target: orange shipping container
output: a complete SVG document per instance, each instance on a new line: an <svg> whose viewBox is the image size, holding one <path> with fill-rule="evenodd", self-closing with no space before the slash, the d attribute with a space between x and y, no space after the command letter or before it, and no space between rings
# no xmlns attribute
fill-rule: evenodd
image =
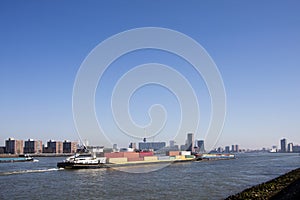
<svg viewBox="0 0 300 200"><path fill-rule="evenodd" d="M167 155L170 156L176 156L180 155L180 152L178 151L171 151L167 152Z"/></svg>
<svg viewBox="0 0 300 200"><path fill-rule="evenodd" d="M124 157L124 153L122 152L114 152L110 153L104 153L104 157L109 158L117 158Z"/></svg>

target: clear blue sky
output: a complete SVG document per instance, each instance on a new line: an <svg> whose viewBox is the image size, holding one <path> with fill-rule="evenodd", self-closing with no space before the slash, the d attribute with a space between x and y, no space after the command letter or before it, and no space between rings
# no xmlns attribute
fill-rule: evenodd
<svg viewBox="0 0 300 200"><path fill-rule="evenodd" d="M279 145L279 141L283 136L290 142L300 144L300 33L300 1L188 1L70 1L27 1L1 0L0 5L0 143L9 137L21 139L35 138L44 140L53 139L61 140L65 139L78 140L72 116L72 90L77 71L88 53L100 42L113 35L129 29L148 26L170 28L181 32L193 38L205 48L217 65L224 81L227 97L227 115L223 132L218 144L220 146L238 144L245 148L271 147L273 145ZM133 118L140 123L145 123L141 117L144 108L138 103L133 110ZM156 62L162 60L156 52L149 52L148 56L143 54L135 64L152 61L148 57L153 54ZM105 76L113 79L117 72L112 71ZM168 100L169 107L176 106L176 101ZM206 114L206 100L200 106ZM137 101L142 103L143 97L136 94ZM164 93L158 88L157 94L160 96ZM102 105L100 100L96 102L98 107ZM146 102L146 107L153 102ZM131 62L125 59L126 65Z"/></svg>

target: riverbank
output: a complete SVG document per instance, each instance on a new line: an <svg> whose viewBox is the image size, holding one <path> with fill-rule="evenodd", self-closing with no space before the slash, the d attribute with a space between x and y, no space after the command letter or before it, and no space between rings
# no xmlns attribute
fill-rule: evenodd
<svg viewBox="0 0 300 200"><path fill-rule="evenodd" d="M225 199L226 200L231 200L254 199L262 199L279 200L296 199L300 199L300 168L298 168L276 178L264 183L254 186L243 191L235 195L230 196Z"/></svg>

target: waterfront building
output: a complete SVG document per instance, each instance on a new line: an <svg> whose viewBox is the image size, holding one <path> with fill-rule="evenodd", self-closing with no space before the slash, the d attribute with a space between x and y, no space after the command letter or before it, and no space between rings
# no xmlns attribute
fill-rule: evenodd
<svg viewBox="0 0 300 200"><path fill-rule="evenodd" d="M228 153L230 152L230 147L229 146L225 146L225 151L223 152Z"/></svg>
<svg viewBox="0 0 300 200"><path fill-rule="evenodd" d="M66 140L63 142L63 153L76 153L77 149L77 142L73 142Z"/></svg>
<svg viewBox="0 0 300 200"><path fill-rule="evenodd" d="M218 147L217 151L218 153L222 153L223 152L223 148L222 147Z"/></svg>
<svg viewBox="0 0 300 200"><path fill-rule="evenodd" d="M186 143L185 145L180 145L180 150L182 151L186 151L187 147Z"/></svg>
<svg viewBox="0 0 300 200"><path fill-rule="evenodd" d="M235 145L235 151L238 152L239 152L239 145Z"/></svg>
<svg viewBox="0 0 300 200"><path fill-rule="evenodd" d="M235 149L235 145L232 145L231 152L235 152L236 150Z"/></svg>
<svg viewBox="0 0 300 200"><path fill-rule="evenodd" d="M186 148L187 146L186 150L189 151L194 151L194 134L192 133L188 133L187 135L187 139Z"/></svg>
<svg viewBox="0 0 300 200"><path fill-rule="evenodd" d="M46 153L63 153L63 142L59 141L49 140L47 143L47 147L44 148L43 152Z"/></svg>
<svg viewBox="0 0 300 200"><path fill-rule="evenodd" d="M142 150L150 150L154 149L152 150L156 151L165 147L166 145L166 143L164 142L140 142L139 145L139 149Z"/></svg>
<svg viewBox="0 0 300 200"><path fill-rule="evenodd" d="M300 146L299 145L295 145L295 147L294 145L292 151L295 153L300 153Z"/></svg>
<svg viewBox="0 0 300 200"><path fill-rule="evenodd" d="M281 152L286 152L286 145L287 147L286 143L286 139L284 138L280 140L281 148Z"/></svg>
<svg viewBox="0 0 300 200"><path fill-rule="evenodd" d="M5 152L5 146L0 146L0 154L4 154Z"/></svg>
<svg viewBox="0 0 300 200"><path fill-rule="evenodd" d="M5 141L5 149L6 153L15 154L23 154L23 140L16 140L13 138L9 138L9 139Z"/></svg>
<svg viewBox="0 0 300 200"><path fill-rule="evenodd" d="M117 144L113 144L113 148L112 148L114 152L118 151L118 147Z"/></svg>
<svg viewBox="0 0 300 200"><path fill-rule="evenodd" d="M33 154L42 153L43 150L42 141L38 140L28 139L28 140L24 142L24 153L28 153Z"/></svg>
<svg viewBox="0 0 300 200"><path fill-rule="evenodd" d="M198 152L203 153L205 152L204 141L205 140L198 140L197 143L198 148Z"/></svg>
<svg viewBox="0 0 300 200"><path fill-rule="evenodd" d="M174 148L175 146L175 141L174 140L170 140L169 143L170 144L170 148Z"/></svg>
<svg viewBox="0 0 300 200"><path fill-rule="evenodd" d="M287 147L287 152L293 152L293 143L289 143Z"/></svg>
<svg viewBox="0 0 300 200"><path fill-rule="evenodd" d="M137 149L136 143L131 142L129 145L129 148L133 149Z"/></svg>
<svg viewBox="0 0 300 200"><path fill-rule="evenodd" d="M278 151L277 146L272 146L272 149L269 151L272 153L276 153Z"/></svg>

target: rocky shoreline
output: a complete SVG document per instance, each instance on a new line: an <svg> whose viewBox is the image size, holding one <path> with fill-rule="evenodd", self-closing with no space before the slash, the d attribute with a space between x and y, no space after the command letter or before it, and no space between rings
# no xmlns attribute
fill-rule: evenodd
<svg viewBox="0 0 300 200"><path fill-rule="evenodd" d="M300 199L300 168L298 168L276 178L264 183L254 186L243 191L235 195L232 195L226 198L226 200L230 200L259 199L281 200L296 199Z"/></svg>

